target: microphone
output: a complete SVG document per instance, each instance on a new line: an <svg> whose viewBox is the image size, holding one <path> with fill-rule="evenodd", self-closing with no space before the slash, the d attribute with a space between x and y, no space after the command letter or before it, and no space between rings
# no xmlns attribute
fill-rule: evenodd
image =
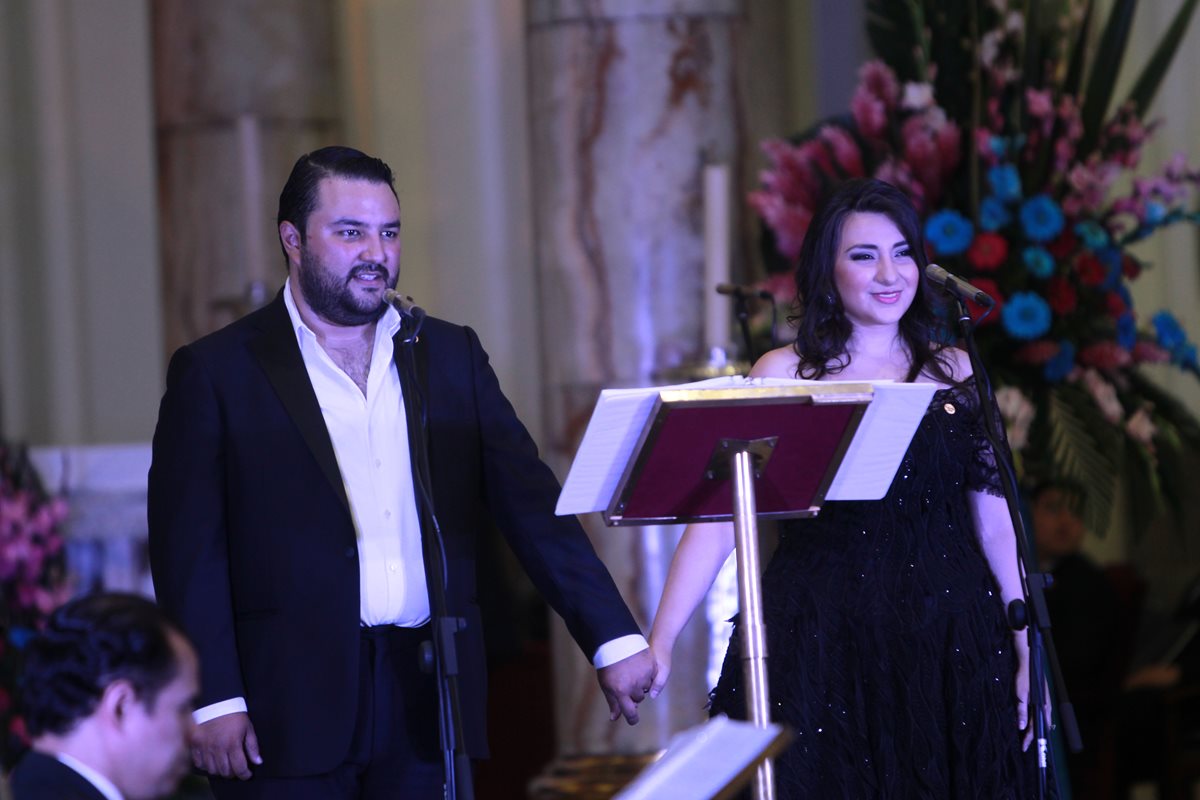
<svg viewBox="0 0 1200 800"><path fill-rule="evenodd" d="M426 312L420 307L416 305L414 299L410 296L401 294L394 289L388 287L383 294L384 301L394 306L402 315L407 316L419 321L426 317Z"/></svg>
<svg viewBox="0 0 1200 800"><path fill-rule="evenodd" d="M730 296L739 299L743 299L752 297L764 300L773 300L773 296L769 291L748 286L738 285L726 283L720 283L715 287L715 291L719 294Z"/></svg>
<svg viewBox="0 0 1200 800"><path fill-rule="evenodd" d="M383 294L384 301L390 304L400 312L403 318L411 324L411 330L401 341L408 344L415 343L426 316L425 310L415 304L414 299L410 296L401 294L393 289L387 288Z"/></svg>
<svg viewBox="0 0 1200 800"><path fill-rule="evenodd" d="M928 263L923 274L935 285L943 288L947 291L960 299L971 301L984 306L990 307L994 306L994 299L982 290L933 263Z"/></svg>

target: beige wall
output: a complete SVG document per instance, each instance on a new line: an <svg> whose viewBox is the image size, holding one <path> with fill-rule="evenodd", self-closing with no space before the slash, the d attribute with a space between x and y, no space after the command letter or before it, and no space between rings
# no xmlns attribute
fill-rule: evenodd
<svg viewBox="0 0 1200 800"><path fill-rule="evenodd" d="M147 439L151 433L162 381L161 335L147 11L144 3L127 0L3 0L0 4L0 134L0 392L3 433L40 444L83 443Z"/></svg>
<svg viewBox="0 0 1200 800"><path fill-rule="evenodd" d="M431 314L476 327L510 398L535 435L540 434L538 364L533 305L533 260L530 233L528 137L525 124L524 0L452 0L435 4L410 0L342 0L345 73L356 79L345 117L352 142L376 151L395 169L402 210L403 263L400 286Z"/></svg>

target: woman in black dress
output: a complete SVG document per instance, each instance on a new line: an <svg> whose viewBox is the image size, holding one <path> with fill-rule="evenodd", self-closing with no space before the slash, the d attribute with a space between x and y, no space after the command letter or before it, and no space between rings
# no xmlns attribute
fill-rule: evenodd
<svg viewBox="0 0 1200 800"><path fill-rule="evenodd" d="M780 798L1036 798L1036 776L1027 720L1028 647L1024 633L1009 629L1004 608L1021 594L1015 538L979 405L968 383L971 367L963 350L937 344L933 289L922 275L927 261L918 217L905 195L886 183L864 179L846 184L814 218L802 247L796 276L801 312L795 344L769 352L753 368L751 375L824 380L928 381L939 386L885 498L867 502L827 502L817 518L783 524L778 548L762 579L773 717L791 726L796 741L775 763ZM652 697L668 679L673 643L733 548L732 524L691 525L675 553L651 635L651 646L659 665ZM735 630L712 702L712 712L746 717L739 635Z"/></svg>

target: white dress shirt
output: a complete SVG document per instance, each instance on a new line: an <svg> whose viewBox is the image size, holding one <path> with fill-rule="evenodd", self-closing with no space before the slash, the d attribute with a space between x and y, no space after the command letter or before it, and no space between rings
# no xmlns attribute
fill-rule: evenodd
<svg viewBox="0 0 1200 800"><path fill-rule="evenodd" d="M430 610L409 448L409 440L398 372L393 361L393 338L402 323L399 313L390 306L377 323L366 395L323 349L312 330L301 319L293 297L289 278L282 292L305 365L333 445L351 509L357 539L360 571L360 620L364 626L391 624L415 628L430 620ZM592 661L598 670L647 648L644 637L630 634L600 645ZM194 718L198 724L229 713L248 710L243 698L234 698L197 709Z"/></svg>
<svg viewBox="0 0 1200 800"><path fill-rule="evenodd" d="M79 774L91 784L108 800L124 800L123 795L113 783L107 778L78 760L64 753L58 753L53 756L58 761Z"/></svg>

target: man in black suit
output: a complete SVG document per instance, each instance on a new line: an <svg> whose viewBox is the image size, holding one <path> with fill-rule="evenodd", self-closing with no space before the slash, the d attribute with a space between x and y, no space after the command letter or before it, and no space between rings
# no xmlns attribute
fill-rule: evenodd
<svg viewBox="0 0 1200 800"><path fill-rule="evenodd" d="M150 800L170 795L188 769L190 738L194 728L192 713L199 688L197 656L188 642L151 601L131 595L96 594L68 603L53 613L46 627L30 644L19 693L34 746L20 761L11 776L14 800Z"/></svg>
<svg viewBox="0 0 1200 800"><path fill-rule="evenodd" d="M299 158L281 194L278 223L289 278L272 304L180 350L172 357L155 437L149 489L151 563L157 595L197 644L204 677L195 759L220 797L289 798L442 797L437 695L433 678L418 667L418 648L430 636L429 553L444 548L448 616L467 620L456 638L465 738L471 758L486 756L483 643L475 598L476 538L494 519L529 575L595 665L612 714L632 723L655 670L639 629L577 522L553 516L559 486L502 391L473 330L430 318L415 336L413 319L384 302L384 291L396 285L400 264L400 210L388 165L356 150L331 146ZM428 446L428 479L422 476L421 442Z"/></svg>

